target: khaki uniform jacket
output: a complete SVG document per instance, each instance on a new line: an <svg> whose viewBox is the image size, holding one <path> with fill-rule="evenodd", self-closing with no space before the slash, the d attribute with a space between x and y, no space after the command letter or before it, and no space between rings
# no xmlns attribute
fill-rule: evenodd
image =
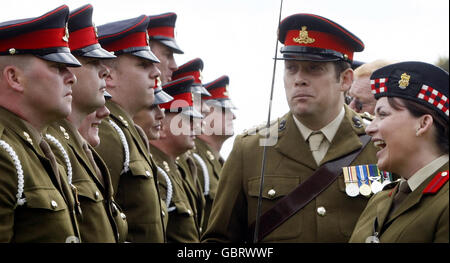
<svg viewBox="0 0 450 263"><path fill-rule="evenodd" d="M233 149L222 170L216 197L214 202L207 229L201 240L208 242L245 242L249 226L255 222L260 180L263 148L260 144L261 135L250 135L245 134L236 137ZM265 237L261 242L348 242L353 229L360 214L367 204L368 198L362 196L350 197L346 195L344 179L342 174L326 189L299 211L288 219L276 229ZM312 175L314 171L318 168L307 143L302 137L293 119L292 113L288 113L272 125L270 129L275 140L273 146L267 147L267 151L262 206L262 214L270 208L282 197L286 195ZM365 133L362 121L356 113L345 105L345 116L339 127L327 153L321 163L344 156L362 146L358 135ZM375 148L372 144L368 144L358 157L353 161L352 165L376 163ZM318 207L322 213L324 208L326 212L322 215L318 214Z"/></svg>
<svg viewBox="0 0 450 263"><path fill-rule="evenodd" d="M128 235L126 240L132 242L149 242L156 243L165 241L165 236L162 215L162 211L160 199L155 176L156 172L156 167L151 159L146 145L138 131L136 129L133 122L119 105L111 101L107 101L106 104L111 113L109 117L103 120L99 128L99 135L101 139L101 144L95 148L108 167L111 177L116 201L122 208L127 218L128 224ZM129 155L129 165L128 170L124 170L125 154L124 145L118 132L109 122L111 119L123 132L128 145Z"/></svg>
<svg viewBox="0 0 450 263"><path fill-rule="evenodd" d="M93 148L89 146L92 152L95 162L101 173L103 178L98 178L95 169L92 165L83 149L83 142L84 140L74 126L66 120L63 120L53 124L47 129L47 133L55 137L63 146L69 158L72 171L72 183L77 189L82 214L77 216L80 232L83 242L109 243L118 242L124 242L127 234L127 224L125 215L119 210L120 206L114 203L113 190L110 176L106 166ZM67 169L63 154L54 143L48 141L60 163Z"/></svg>
<svg viewBox="0 0 450 263"><path fill-rule="evenodd" d="M23 205L18 205L18 171L11 156L4 148L0 146L0 242L72 242L80 239L74 211L74 198L67 181L67 175L62 166L53 167L39 146L42 136L29 124L4 108L0 107L0 139L11 147L20 161L24 181L23 193L20 197L26 200Z"/></svg>
<svg viewBox="0 0 450 263"><path fill-rule="evenodd" d="M197 220L197 215L198 215L195 204L195 196L192 192L179 167L175 162L170 161L168 156L156 147L151 147L150 151L158 167L160 167L168 178L164 176L162 172L158 172L159 190L163 201L167 203L168 191L172 191L171 201L168 205L168 223L166 231L167 242L172 243L194 243L200 241L200 229ZM169 190L168 185L172 185ZM169 178L170 182L166 182Z"/></svg>
<svg viewBox="0 0 450 263"><path fill-rule="evenodd" d="M214 150L205 142L197 138L195 140L196 150L193 152L198 154L202 159L206 165L208 173L206 176L208 176L209 184L209 190L205 197L205 201L206 201L204 213L203 224L202 229L206 230L210 213L211 211L213 201L216 195L219 179L219 175L223 165L223 158L218 159L213 155ZM205 174L199 165L197 165L198 169L199 175L198 177L204 192L206 191L205 184Z"/></svg>
<svg viewBox="0 0 450 263"><path fill-rule="evenodd" d="M349 242L365 242L367 237L374 235L374 232L378 232L379 241L383 243L414 243L449 242L449 184L448 180L436 193L423 193L424 190L430 183L435 176L430 176L402 202L393 214L388 219L388 216L395 194L398 190L399 184L398 182L394 189L385 190L378 193L371 198L366 208L361 215L357 223L351 238ZM449 164L448 162L437 171L438 172L449 170ZM377 225L374 229L374 222L377 218Z"/></svg>

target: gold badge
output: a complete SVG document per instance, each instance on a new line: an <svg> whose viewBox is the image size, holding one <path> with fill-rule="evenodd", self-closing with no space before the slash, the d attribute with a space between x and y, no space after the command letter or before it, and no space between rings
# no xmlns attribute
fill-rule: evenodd
<svg viewBox="0 0 450 263"><path fill-rule="evenodd" d="M122 123L125 127L128 127L128 123L123 117L119 115L119 118Z"/></svg>
<svg viewBox="0 0 450 263"><path fill-rule="evenodd" d="M60 126L60 129L63 134L65 139L68 140L70 139L69 135L66 131L64 127Z"/></svg>
<svg viewBox="0 0 450 263"><path fill-rule="evenodd" d="M398 83L399 83L399 88L404 89L409 85L409 81L411 76L406 73L403 73L401 76L401 78Z"/></svg>
<svg viewBox="0 0 450 263"><path fill-rule="evenodd" d="M9 51L10 55L12 55L16 54L16 49L14 48L10 48Z"/></svg>
<svg viewBox="0 0 450 263"><path fill-rule="evenodd" d="M199 80L202 81L203 79L202 71L199 71Z"/></svg>
<svg viewBox="0 0 450 263"><path fill-rule="evenodd" d="M68 42L69 40L69 36L68 25L66 22L65 31L65 35L62 37L63 41Z"/></svg>
<svg viewBox="0 0 450 263"><path fill-rule="evenodd" d="M156 83L157 87L161 87L162 83L160 78L159 75L156 79Z"/></svg>
<svg viewBox="0 0 450 263"><path fill-rule="evenodd" d="M306 31L307 27L306 26L302 26L302 28L299 32L299 36L297 38L293 38L293 41L300 44L311 44L311 43L315 42L315 39L309 37L308 35L308 31Z"/></svg>
<svg viewBox="0 0 450 263"><path fill-rule="evenodd" d="M209 159L212 161L215 159L214 155L208 150L207 149L206 154L207 154Z"/></svg>
<svg viewBox="0 0 450 263"><path fill-rule="evenodd" d="M33 142L30 136L27 132L23 132L23 134L26 138L26 139L29 143L33 145Z"/></svg>
<svg viewBox="0 0 450 263"><path fill-rule="evenodd" d="M225 86L225 92L224 90L223 95L229 97L228 85Z"/></svg>
<svg viewBox="0 0 450 263"><path fill-rule="evenodd" d="M148 46L149 44L149 36L147 31L145 32L146 36L146 42Z"/></svg>
<svg viewBox="0 0 450 263"><path fill-rule="evenodd" d="M98 39L98 30L94 23L93 22L93 27L96 38Z"/></svg>
<svg viewBox="0 0 450 263"><path fill-rule="evenodd" d="M167 172L170 172L170 169L168 163L165 161L163 161L164 170Z"/></svg>

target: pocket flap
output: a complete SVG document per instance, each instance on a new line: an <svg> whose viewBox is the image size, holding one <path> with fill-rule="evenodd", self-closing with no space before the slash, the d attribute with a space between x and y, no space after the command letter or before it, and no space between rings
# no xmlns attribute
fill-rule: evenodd
<svg viewBox="0 0 450 263"><path fill-rule="evenodd" d="M101 192L95 184L95 183L91 181L84 180L82 181L77 181L75 184L76 187L78 192L78 195L89 199L95 202L99 202L104 200L103 196Z"/></svg>
<svg viewBox="0 0 450 263"><path fill-rule="evenodd" d="M30 190L25 191L26 203L29 208L37 208L50 210L54 211L58 211L62 210L67 209L67 206L64 199L60 193L56 189L48 188L40 188L36 189Z"/></svg>
<svg viewBox="0 0 450 263"><path fill-rule="evenodd" d="M270 199L275 199L284 196L288 194L292 191L298 186L300 182L300 178L296 177L289 176L271 175L264 175L264 185L262 195L263 198ZM253 177L248 180L248 196L258 197L260 188L260 177Z"/></svg>

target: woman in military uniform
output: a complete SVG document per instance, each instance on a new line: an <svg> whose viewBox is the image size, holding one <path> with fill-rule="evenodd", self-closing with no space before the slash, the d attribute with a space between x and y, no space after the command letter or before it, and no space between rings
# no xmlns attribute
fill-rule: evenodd
<svg viewBox="0 0 450 263"><path fill-rule="evenodd" d="M373 197L360 217L349 242L449 242L449 197L448 193L449 147L448 137L449 107L449 90L448 73L439 68L432 65L420 62L403 62L384 67L374 72L371 77L372 92L377 100L375 111L377 117L366 129L367 134L371 135L374 143L379 149L377 155L379 168L398 175L402 178L397 182L386 186L384 190Z"/></svg>

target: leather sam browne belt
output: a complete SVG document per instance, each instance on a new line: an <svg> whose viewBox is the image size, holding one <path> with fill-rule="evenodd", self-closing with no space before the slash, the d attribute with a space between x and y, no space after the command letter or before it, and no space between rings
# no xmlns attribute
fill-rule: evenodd
<svg viewBox="0 0 450 263"><path fill-rule="evenodd" d="M257 243L306 205L335 181L342 171L342 167L349 166L352 162L361 152L369 142L371 137L367 135L360 135L359 138L362 143L362 147L342 157L328 162L319 167L313 175L309 177L306 181L298 186L291 192L287 195L279 200L274 206L263 214L260 219L260 226ZM248 235L247 237L249 242L252 242L255 229L255 221L249 228Z"/></svg>

